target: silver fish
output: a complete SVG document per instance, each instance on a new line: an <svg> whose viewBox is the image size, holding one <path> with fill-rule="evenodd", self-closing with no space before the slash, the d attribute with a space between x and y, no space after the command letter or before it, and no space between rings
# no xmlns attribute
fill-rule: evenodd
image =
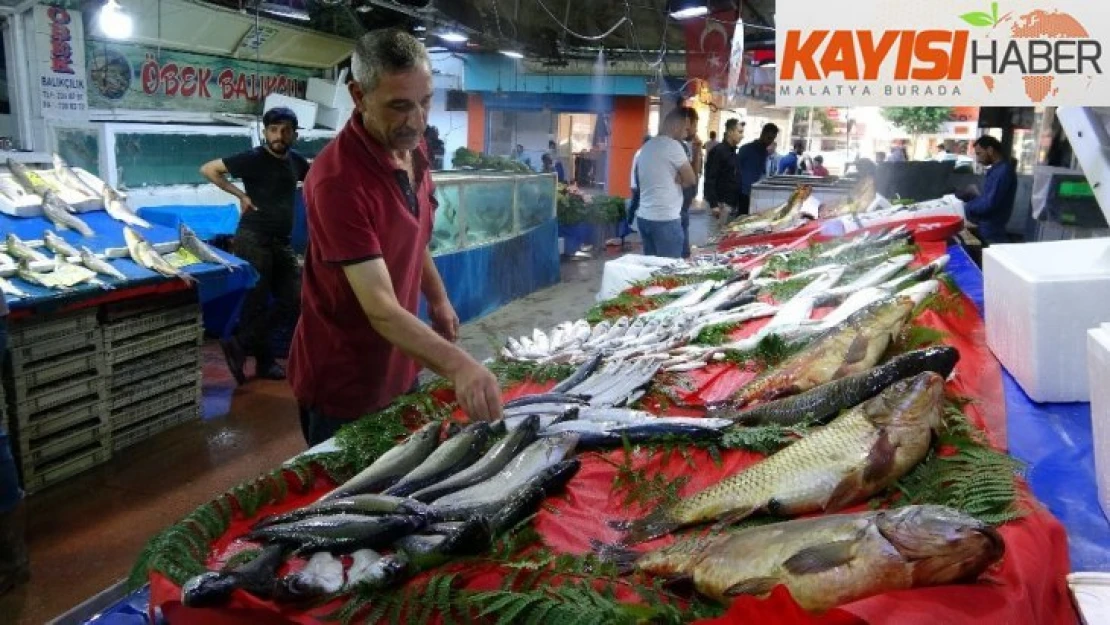
<svg viewBox="0 0 1110 625"><path fill-rule="evenodd" d="M149 243L129 227L125 225L124 229L125 239L132 258L136 263L145 268L167 277L174 277L179 278L189 284L195 284L197 280L178 268L174 267L158 254Z"/></svg>
<svg viewBox="0 0 1110 625"><path fill-rule="evenodd" d="M122 196L109 186L105 185L102 190L102 196L104 207L109 216L116 220L126 224L143 228L148 229L152 227L150 223L139 217L128 208Z"/></svg>
<svg viewBox="0 0 1110 625"><path fill-rule="evenodd" d="M14 183L6 178L0 177L0 194L7 198L13 202L19 202L28 195L22 186Z"/></svg>
<svg viewBox="0 0 1110 625"><path fill-rule="evenodd" d="M198 237L195 232L188 227L183 221L179 225L179 237L181 245L187 250L203 262L222 265L232 271L236 269L234 265L226 261Z"/></svg>
<svg viewBox="0 0 1110 625"><path fill-rule="evenodd" d="M96 234L85 222L71 213L72 208L51 191L47 191L42 194L43 202L42 206L44 215L60 229L70 229L75 230L85 237L92 237Z"/></svg>
<svg viewBox="0 0 1110 625"><path fill-rule="evenodd" d="M127 277L121 272L106 261L99 258L90 250L86 247L82 247L79 256L83 265L87 268L99 274L109 276L122 281L126 281Z"/></svg>
<svg viewBox="0 0 1110 625"><path fill-rule="evenodd" d="M51 189L38 174L32 171L24 164L9 158L7 158L7 165L15 181L24 188L27 193L41 196L45 192Z"/></svg>
<svg viewBox="0 0 1110 625"><path fill-rule="evenodd" d="M27 293L20 289L7 279L0 278L0 291L15 298L25 298L29 296Z"/></svg>
<svg viewBox="0 0 1110 625"><path fill-rule="evenodd" d="M80 256L80 252L61 237L50 230L44 231L44 244L47 249L57 254L63 255L67 258L74 258Z"/></svg>
<svg viewBox="0 0 1110 625"><path fill-rule="evenodd" d="M35 262L47 262L51 259L29 246L13 233L9 233L6 240L8 250L14 259Z"/></svg>
<svg viewBox="0 0 1110 625"><path fill-rule="evenodd" d="M94 198L99 195L97 191L92 188L74 172L58 154L53 154L52 158L56 177L61 184L75 191Z"/></svg>
<svg viewBox="0 0 1110 625"><path fill-rule="evenodd" d="M48 288L58 288L47 283L44 279L44 274L32 270L26 260L25 260L20 263L17 275L21 279L27 282ZM59 289L64 291L64 288Z"/></svg>

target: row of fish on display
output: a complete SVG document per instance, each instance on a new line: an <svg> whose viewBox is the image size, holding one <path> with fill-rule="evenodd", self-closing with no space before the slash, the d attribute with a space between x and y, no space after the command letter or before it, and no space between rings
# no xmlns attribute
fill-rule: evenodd
<svg viewBox="0 0 1110 625"><path fill-rule="evenodd" d="M738 236L753 236L788 232L806 224L816 218L817 214L808 214L802 209L811 196L812 188L801 184L782 205L768 211L751 215L742 216L730 221L723 229L723 234Z"/></svg>
<svg viewBox="0 0 1110 625"><path fill-rule="evenodd" d="M94 182L87 180L67 165L61 157L55 154L53 158L53 183L26 165L10 158L6 162L12 180L0 176L0 196L14 202L23 202L30 198L38 198L41 204L42 214L60 230L74 230L83 237L90 238L96 235L86 222L76 215L77 211L73 206L62 199L59 193L66 191L85 197L101 199L104 209L112 218L129 226L144 228L150 228L151 224L134 213L127 205L125 198L108 184L98 180Z"/></svg>
<svg viewBox="0 0 1110 625"><path fill-rule="evenodd" d="M10 232L0 245L0 289L8 299L21 299L33 296L16 284L12 277L37 286L57 290L67 290L82 284L87 284L110 290L117 284L128 281L128 277L115 266L106 254L97 254L84 245L78 247L52 231L46 230L41 241L25 241ZM124 226L123 230L129 258L141 267L163 276L180 279L192 284L196 280L180 268L173 265L145 238L129 226ZM179 246L203 262L219 264L232 270L236 268L203 242L185 223L179 225Z"/></svg>

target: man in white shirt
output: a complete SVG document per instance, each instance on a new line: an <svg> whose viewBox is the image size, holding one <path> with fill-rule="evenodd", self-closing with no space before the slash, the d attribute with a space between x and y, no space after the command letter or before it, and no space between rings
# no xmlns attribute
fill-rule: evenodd
<svg viewBox="0 0 1110 625"><path fill-rule="evenodd" d="M645 135L640 149L635 153L631 170L631 197L627 219L627 227L630 232L635 232L636 214L638 210L640 201L639 188L639 179L637 173L637 166L639 162L642 151L642 146L647 144L653 138L649 135Z"/></svg>
<svg viewBox="0 0 1110 625"><path fill-rule="evenodd" d="M681 142L693 133L696 123L696 113L677 106L664 118L662 132L643 146L636 167L640 198L637 223L642 238L645 255L682 259L684 238L681 215L684 200L683 189L696 187L697 180L693 167Z"/></svg>

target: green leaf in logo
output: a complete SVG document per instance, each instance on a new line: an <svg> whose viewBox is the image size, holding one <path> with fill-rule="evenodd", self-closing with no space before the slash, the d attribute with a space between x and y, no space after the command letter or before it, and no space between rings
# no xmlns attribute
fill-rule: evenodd
<svg viewBox="0 0 1110 625"><path fill-rule="evenodd" d="M981 27L988 27L993 26L995 22L991 14L984 12L971 12L960 16L960 18L972 26Z"/></svg>

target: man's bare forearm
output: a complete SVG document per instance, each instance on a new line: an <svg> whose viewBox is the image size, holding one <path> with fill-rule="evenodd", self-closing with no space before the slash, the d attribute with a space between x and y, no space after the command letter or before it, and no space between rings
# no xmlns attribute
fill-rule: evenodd
<svg viewBox="0 0 1110 625"><path fill-rule="evenodd" d="M429 250L425 250L425 256L422 270L421 287L422 292L429 304L438 304L449 301L444 284Z"/></svg>
<svg viewBox="0 0 1110 625"><path fill-rule="evenodd" d="M365 311L374 330L397 348L429 369L446 378L450 379L468 363L474 360L467 353L441 337L418 318L399 305L383 314L375 315Z"/></svg>

